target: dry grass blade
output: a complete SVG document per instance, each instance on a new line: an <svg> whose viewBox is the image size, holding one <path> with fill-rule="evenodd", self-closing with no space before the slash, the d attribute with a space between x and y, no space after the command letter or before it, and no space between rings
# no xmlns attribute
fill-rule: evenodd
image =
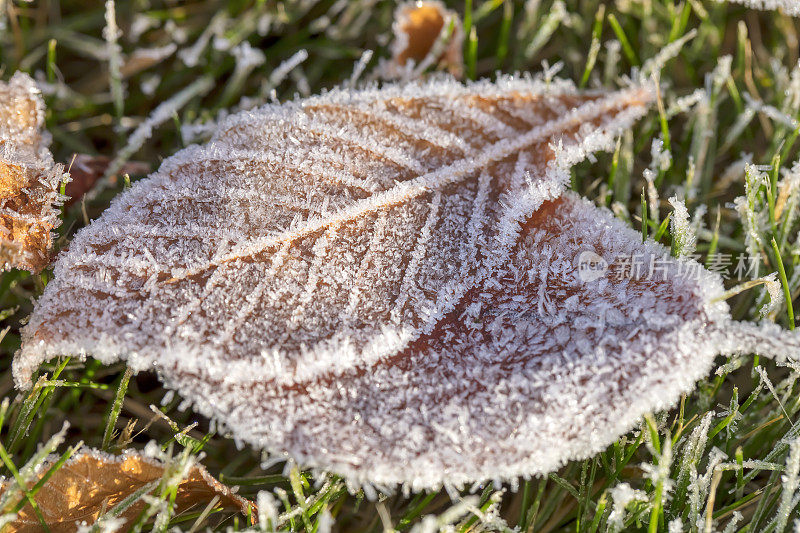
<svg viewBox="0 0 800 533"><path fill-rule="evenodd" d="M60 224L58 206L64 201L59 192L60 184L67 178L62 165L54 163L42 133L44 122L44 104L38 89L30 76L17 72L8 83L0 82L0 271L18 267L36 273L49 263L49 252L52 245L52 230Z"/></svg>
<svg viewBox="0 0 800 533"><path fill-rule="evenodd" d="M92 524L103 514L113 510L115 506L133 494L165 476L166 465L160 461L140 454L134 450L126 450L121 456L114 456L95 450L85 448L79 451L54 473L36 494L35 500L51 532L77 532L79 522ZM237 510L246 516L255 516L255 508L251 502L231 492L230 488L218 482L199 464L191 467L178 486L175 501L175 512L201 511L212 498L218 497L220 506L232 510ZM28 503L19 513L16 520L5 527L7 532L29 532L40 531L41 526ZM146 504L140 500L123 511L119 516L129 525L137 518ZM47 472L52 463L46 461L40 468L40 477ZM30 483L36 484L37 478Z"/></svg>

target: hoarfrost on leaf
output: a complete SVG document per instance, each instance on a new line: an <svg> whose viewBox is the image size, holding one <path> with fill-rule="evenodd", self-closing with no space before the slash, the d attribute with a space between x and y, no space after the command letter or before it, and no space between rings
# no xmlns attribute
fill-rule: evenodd
<svg viewBox="0 0 800 533"><path fill-rule="evenodd" d="M275 452L288 452L302 464L335 471L355 483L405 483L413 490L485 479L503 480L555 470L568 460L592 456L635 425L643 414L670 406L711 369L716 354L755 350L781 358L798 351L800 341L773 324L758 326L730 321L726 304L716 300L723 292L721 280L691 260L670 258L665 247L649 242L642 245L640 235L607 212L568 192L558 199L546 202L527 220L507 262L473 289L430 331L396 355L344 371L283 385L221 376L211 381L189 374L162 374L168 386L191 398L199 411L218 420L246 443ZM588 258L603 269L600 277L586 276L583 263ZM631 272L630 257L640 258L640 272Z"/></svg>
<svg viewBox="0 0 800 533"><path fill-rule="evenodd" d="M727 0L729 2L742 4L750 8L765 10L779 10L788 15L793 16L800 16L800 2L797 0ZM717 1L721 2L726 0L717 0Z"/></svg>
<svg viewBox="0 0 800 533"><path fill-rule="evenodd" d="M754 325L731 321L720 279L692 260L671 258L664 247L647 241L607 211L564 191L570 166L594 150L613 147L613 135L630 125L653 97L653 88L636 86L617 92L578 93L567 81L505 78L465 86L448 79L359 90L338 89L324 95L227 117L208 145L190 147L164 162L160 170L118 197L106 214L76 235L23 332L23 346L13 365L17 384L26 387L39 362L64 354L91 355L107 363L123 359L135 370L156 369L164 382L243 442L344 476L349 484L404 484L415 490L543 473L603 449L647 412L667 407L710 370L716 354L755 351L781 359L797 353L800 342L774 324Z"/></svg>

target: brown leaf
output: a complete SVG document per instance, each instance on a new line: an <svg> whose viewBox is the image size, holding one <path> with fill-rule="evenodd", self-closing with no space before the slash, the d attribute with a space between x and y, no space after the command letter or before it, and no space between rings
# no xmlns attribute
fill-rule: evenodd
<svg viewBox="0 0 800 533"><path fill-rule="evenodd" d="M165 474L166 465L162 461L145 456L134 450L125 450L120 456L113 456L93 449L83 448L58 469L39 491L34 498L48 526L53 533L77 531L79 522L93 523L103 514L113 510L115 506L150 483L160 480ZM235 494L226 486L215 480L202 465L197 464L191 467L178 486L174 510L175 514L191 511L202 511L214 497L219 497L219 505L226 509L239 511L244 515L256 516L255 506L249 501ZM30 505L26 503L16 520L6 527L5 532L39 532L41 525ZM129 527L145 508L145 503L141 499L119 515ZM54 457L42 465L36 479L30 482L29 489L49 470L56 458ZM13 481L8 479L0 487L0 491L8 490Z"/></svg>
<svg viewBox="0 0 800 533"><path fill-rule="evenodd" d="M443 3L437 0L430 1L415 1L403 3L396 8L393 23L394 40L391 45L392 57L391 61L380 68L384 76L390 78L403 77L404 68L411 59L417 66L427 59L455 76L460 76L463 69L463 59L462 48L464 35L460 18L454 11L447 9ZM443 37L448 40L440 42Z"/></svg>
<svg viewBox="0 0 800 533"><path fill-rule="evenodd" d="M57 208L63 200L58 191L61 183L68 178L62 165L55 164L42 135L44 120L44 105L36 85L28 75L17 72L8 83L0 82L0 271L18 267L36 273L49 263L49 251L52 245L52 230L60 225L59 212Z"/></svg>
<svg viewBox="0 0 800 533"><path fill-rule="evenodd" d="M154 369L194 402L203 402L208 387L182 388L184 378L212 384L268 385L276 390L336 375L395 356L449 318L460 303L506 262L524 221L544 202L560 196L569 178L568 168L594 150L611 147L614 135L643 113L654 92L646 86L615 92L579 92L563 81L502 78L496 83L480 82L466 86L443 80L357 91L337 90L322 96L236 115L224 122L209 145L190 147L166 161L158 172L121 195L102 217L78 233L59 263L24 332L23 348L14 361L16 383L25 387L39 362L64 354L91 355L105 362L125 359L133 370ZM339 462L291 447L303 461L340 470L355 479L414 481L419 463L380 463L386 471L367 467L363 455L343 455ZM249 438L265 428L260 405L251 404L246 394L217 399L221 405L243 410L221 421L234 427L237 437L278 450L278 441ZM447 472L431 469L419 486L450 479ZM408 441L422 446L418 437L435 428L421 426ZM339 440L321 432L314 442Z"/></svg>

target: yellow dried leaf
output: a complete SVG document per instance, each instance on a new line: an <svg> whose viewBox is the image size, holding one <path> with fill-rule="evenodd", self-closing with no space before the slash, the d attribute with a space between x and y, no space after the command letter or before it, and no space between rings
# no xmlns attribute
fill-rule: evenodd
<svg viewBox="0 0 800 533"><path fill-rule="evenodd" d="M113 510L116 505L147 485L164 477L166 465L160 460L145 456L134 450L125 450L119 457L88 448L83 448L54 473L34 497L48 527L53 533L77 531L79 522L93 523L102 515ZM256 516L255 506L248 500L233 493L230 488L218 482L200 465L193 465L178 486L174 509L175 515L189 510L201 512L214 497L219 497L219 505L226 509L237 510L245 515ZM41 525L30 505L26 504L18 514L17 519L5 528L3 533L41 532ZM129 526L140 515L146 504L141 499L119 515ZM38 476L28 484L30 489L53 465L54 458L42 464ZM6 480L0 487L0 493L10 488L14 480Z"/></svg>
<svg viewBox="0 0 800 533"><path fill-rule="evenodd" d="M58 192L61 182L69 178L61 164L55 164L43 137L44 105L40 94L33 80L25 74L17 72L8 83L0 82L0 271L18 267L36 273L49 263L49 251L52 245L51 231L60 224L57 207L64 199Z"/></svg>

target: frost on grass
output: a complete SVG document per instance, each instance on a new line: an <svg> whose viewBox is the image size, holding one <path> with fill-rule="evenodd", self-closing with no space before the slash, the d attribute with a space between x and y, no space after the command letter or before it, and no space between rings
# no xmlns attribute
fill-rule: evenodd
<svg viewBox="0 0 800 533"><path fill-rule="evenodd" d="M449 79L352 91L336 90L322 96L241 113L225 120L210 144L190 147L164 162L159 171L118 197L100 219L78 233L58 265L24 332L25 341L13 367L18 385L26 387L40 362L64 354L91 355L105 362L125 359L134 370L156 369L167 375L197 375L211 380L227 374L232 380L263 380L289 384L390 357L435 327L485 277L502 261L517 238L519 224L544 201L560 195L569 179L567 168L594 150L613 146L612 137L643 113L654 91L637 85L617 92L577 92L568 81L502 78L497 83L479 82L465 86Z"/></svg>
<svg viewBox="0 0 800 533"><path fill-rule="evenodd" d="M88 448L80 448L62 465L57 464L59 456L53 455L39 465L27 488L29 489L42 479L55 466L55 471L35 494L34 499L49 530L62 532L79 531L81 523L89 524L122 521L129 528L145 509L147 494L154 492L162 484L162 488L176 486L173 512L202 511L211 499L217 498L219 507L238 511L247 516L255 516L255 506L249 501L237 495L210 475L203 466L194 462L190 456L187 460L180 457L168 459L152 457L130 449L116 456ZM41 531L41 522L28 502L4 531L23 533ZM17 489L14 479L0 480L0 498L9 489ZM21 492L17 497L23 499Z"/></svg>
<svg viewBox="0 0 800 533"><path fill-rule="evenodd" d="M39 91L34 82L28 75L18 72L6 83L0 81L0 271L16 268L37 272L49 263L49 253L52 243L51 231L60 224L58 207L65 198L58 193L61 183L68 178L62 165L55 163L48 149L49 139L43 131L44 119L44 104Z"/></svg>
<svg viewBox="0 0 800 533"><path fill-rule="evenodd" d="M800 340L783 334L775 324L761 326L731 322L726 303L717 300L723 293L722 281L692 260L671 258L666 248L650 241L642 245L640 234L571 192L545 203L526 221L507 261L492 276L482 280L431 330L394 356L350 369L288 384L219 376L213 380L187 373L164 373L165 382L192 400L199 411L223 423L237 438L258 448L290 454L303 464L341 473L352 483L404 484L412 490L491 479L500 481L555 470L568 460L590 457L634 426L644 413L669 407L711 369L716 354L756 351L781 358L798 351Z"/></svg>

